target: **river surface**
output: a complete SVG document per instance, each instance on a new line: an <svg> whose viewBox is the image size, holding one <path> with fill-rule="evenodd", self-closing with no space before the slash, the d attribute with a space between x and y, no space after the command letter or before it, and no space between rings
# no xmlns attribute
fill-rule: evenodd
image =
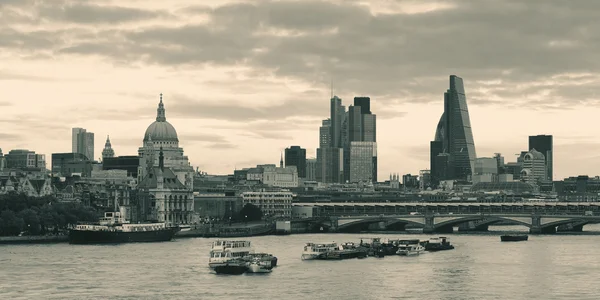
<svg viewBox="0 0 600 300"><path fill-rule="evenodd" d="M489 227L492 232L485 234L458 234L448 235L457 249L411 257L396 256L338 261L301 261L300 256L305 242L359 242L362 237L417 238L426 239L432 235L394 234L314 234L257 237L249 238L257 251L274 253L279 259L278 267L270 274L218 275L212 273L207 265L210 243L215 239L195 238L180 239L163 243L108 245L0 245L0 299L280 299L446 299L600 299L600 225L589 225L584 228L596 232L577 235L530 235L529 242L501 243L498 230L507 230L513 227ZM517 226L515 230L524 230Z"/></svg>

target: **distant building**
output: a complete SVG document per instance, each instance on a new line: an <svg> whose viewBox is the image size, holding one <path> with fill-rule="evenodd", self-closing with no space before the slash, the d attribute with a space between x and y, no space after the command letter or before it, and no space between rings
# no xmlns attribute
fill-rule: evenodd
<svg viewBox="0 0 600 300"><path fill-rule="evenodd" d="M56 175L58 174L65 177L69 177L75 175L79 175L82 177L91 177L92 167L92 162L84 154L78 153L52 153L52 173Z"/></svg>
<svg viewBox="0 0 600 300"><path fill-rule="evenodd" d="M293 196L292 192L283 190L277 191L272 191L263 189L261 190L242 193L244 204L252 204L260 208L263 214L274 217L290 218L292 210L292 200Z"/></svg>
<svg viewBox="0 0 600 300"><path fill-rule="evenodd" d="M436 164L436 160L438 155L444 152L443 149L443 141L430 141L430 163L431 183L432 187L437 187L441 180L445 180L445 177L439 177L443 175L438 168Z"/></svg>
<svg viewBox="0 0 600 300"><path fill-rule="evenodd" d="M317 160L316 158L306 159L306 177L305 179L309 181L316 181L317 179Z"/></svg>
<svg viewBox="0 0 600 300"><path fill-rule="evenodd" d="M88 160L92 161L95 159L94 154L94 133L85 131L87 129L79 128L72 128L72 153L79 153L85 155Z"/></svg>
<svg viewBox="0 0 600 300"><path fill-rule="evenodd" d="M112 147L109 136L107 136L107 141L106 139L104 150L103 148L102 155L103 161L108 158L113 158L115 155L115 153Z"/></svg>
<svg viewBox="0 0 600 300"><path fill-rule="evenodd" d="M194 221L197 223L213 219L226 220L236 219L244 204L242 196L236 195L235 191L215 189L206 189L194 193L194 215L195 213Z"/></svg>
<svg viewBox="0 0 600 300"><path fill-rule="evenodd" d="M320 148L325 148L330 146L331 144L331 119L327 119L322 121L322 125L319 130L319 142Z"/></svg>
<svg viewBox="0 0 600 300"><path fill-rule="evenodd" d="M292 166L296 166L298 173L298 178L306 178L306 149L302 148L299 146L293 146L285 149L285 167Z"/></svg>
<svg viewBox="0 0 600 300"><path fill-rule="evenodd" d="M536 136L529 136L529 145L528 150L534 149L538 151L544 155L545 159L546 174L544 180L549 182L553 182L553 135L538 135Z"/></svg>
<svg viewBox="0 0 600 300"><path fill-rule="evenodd" d="M402 176L402 182L406 190L407 189L415 189L419 188L419 176L417 175L407 174Z"/></svg>
<svg viewBox="0 0 600 300"><path fill-rule="evenodd" d="M349 169L350 176L349 180L354 183L361 182L376 182L376 170L375 168L376 164L377 150L376 143L370 142L352 141L350 145L350 171Z"/></svg>
<svg viewBox="0 0 600 300"><path fill-rule="evenodd" d="M143 139L143 145L138 150L139 162L138 175L138 179L141 180L146 176L146 170L158 166L158 151L161 147L164 157L164 166L169 168L173 171L180 182L185 185L191 190L193 190L193 184L194 170L190 163L188 158L184 153L184 149L180 147L177 132L174 126L167 121L166 115L166 111L161 93L156 116L155 121L150 124L146 130Z"/></svg>
<svg viewBox="0 0 600 300"><path fill-rule="evenodd" d="M127 171L127 176L130 176L134 178L138 178L137 177L138 168L140 159L139 156L119 156L115 157L108 157L104 158L102 162L102 166L103 170L123 170Z"/></svg>
<svg viewBox="0 0 600 300"><path fill-rule="evenodd" d="M298 187L298 175L297 170L295 166L291 166L282 168L272 164L268 164L264 165L258 165L257 167L248 169L247 176L246 180L253 181L258 181L266 185L274 187L285 187L289 188L294 187Z"/></svg>
<svg viewBox="0 0 600 300"><path fill-rule="evenodd" d="M475 147L468 110L466 96L462 78L455 75L450 75L450 87L444 95L444 112L441 117L437 127L434 141L442 143L442 153L448 153L448 172L444 172L447 179L451 179L468 180L473 174L476 156ZM429 144L437 149L431 149L431 153L439 151L439 144ZM437 164L432 170L434 174L442 174L437 170Z"/></svg>
<svg viewBox="0 0 600 300"><path fill-rule="evenodd" d="M600 200L600 177L590 177L586 175L582 175L575 177L570 177L563 180L554 182L554 189L558 197L559 201L582 202L594 201L595 202Z"/></svg>
<svg viewBox="0 0 600 300"><path fill-rule="evenodd" d="M4 156L2 152L2 150L0 147L0 171L4 170L4 169L6 165L6 161Z"/></svg>
<svg viewBox="0 0 600 300"><path fill-rule="evenodd" d="M498 170L498 159L494 157L495 158L487 158L483 157L481 158L477 158L475 162L475 166L473 174L472 181L474 184L480 182L497 182Z"/></svg>
<svg viewBox="0 0 600 300"><path fill-rule="evenodd" d="M343 148L338 148L327 147L325 148L317 148L317 181L324 183L344 183L344 175Z"/></svg>
<svg viewBox="0 0 600 300"><path fill-rule="evenodd" d="M46 170L46 162L44 154L37 154L33 151L22 149L18 149L16 150L12 150L4 156L5 164L5 168L11 169L26 170L33 170L42 171Z"/></svg>
<svg viewBox="0 0 600 300"><path fill-rule="evenodd" d="M422 190L426 190L431 187L431 171L429 170L421 170L419 173L419 189Z"/></svg>
<svg viewBox="0 0 600 300"><path fill-rule="evenodd" d="M546 181L546 176L547 176L545 160L544 155L540 152L533 149L527 153L523 156L523 160L521 174L521 179L526 182L535 184L541 182Z"/></svg>
<svg viewBox="0 0 600 300"><path fill-rule="evenodd" d="M164 156L162 148L160 148L159 155L159 162L158 166L152 166L146 171L146 175L140 182L137 187L139 192L141 205L140 210L143 214L143 218L147 220L154 220L172 225L183 224L191 224L193 217L194 203L193 192L191 188L181 182L174 171L170 168L164 165Z"/></svg>

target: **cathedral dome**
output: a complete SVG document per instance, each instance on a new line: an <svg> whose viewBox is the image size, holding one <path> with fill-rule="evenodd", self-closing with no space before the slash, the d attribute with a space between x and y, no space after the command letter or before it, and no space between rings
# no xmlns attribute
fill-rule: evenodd
<svg viewBox="0 0 600 300"><path fill-rule="evenodd" d="M175 129L170 123L166 121L165 111L164 106L162 100L162 93L160 97L160 102L158 106L157 113L156 121L151 124L147 129L144 136L144 142L147 142L149 138L154 142L178 142L178 138L177 133Z"/></svg>

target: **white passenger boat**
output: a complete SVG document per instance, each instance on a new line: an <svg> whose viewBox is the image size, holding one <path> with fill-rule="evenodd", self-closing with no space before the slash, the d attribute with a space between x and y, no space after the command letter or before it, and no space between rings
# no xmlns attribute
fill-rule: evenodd
<svg viewBox="0 0 600 300"><path fill-rule="evenodd" d="M334 251L339 249L337 243L326 243L320 244L310 243L306 243L303 250L302 257L301 255L302 260L310 260L318 258L321 255L328 252Z"/></svg>
<svg viewBox="0 0 600 300"><path fill-rule="evenodd" d="M398 249L396 253L396 254L404 256L408 256L419 255L420 253L425 251L425 249L422 245L418 244L409 244L407 245L399 245Z"/></svg>
<svg viewBox="0 0 600 300"><path fill-rule="evenodd" d="M250 241L238 241L218 240L212 243L210 252L209 263L209 267L218 273L231 274L241 274L247 270L247 260L244 260L245 257L254 252Z"/></svg>

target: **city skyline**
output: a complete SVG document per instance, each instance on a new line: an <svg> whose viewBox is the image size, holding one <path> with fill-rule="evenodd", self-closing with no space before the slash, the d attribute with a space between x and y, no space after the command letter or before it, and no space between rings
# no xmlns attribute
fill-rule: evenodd
<svg viewBox="0 0 600 300"><path fill-rule="evenodd" d="M584 22L597 22L582 10L558 10L542 18L535 11L500 3L492 11L477 3L437 2L402 2L396 7L382 7L375 1L371 6L315 2L300 6L299 2L227 4L187 9L194 2L176 1L171 3L149 2L142 7L135 1L119 1L118 5L130 8L115 13L116 2L98 1L67 6L61 11L43 5L27 6L30 1L9 1L0 8L6 22L0 22L4 65L0 71L0 85L5 95L0 102L1 119L0 146L5 154L12 149L27 149L43 154L68 152L71 128L80 127L95 133L95 159L99 158L108 134L116 155L136 155L146 123L155 117L158 94L164 93L170 121L178 130L181 142L192 164L209 173L228 174L235 168L278 162L282 151L293 144L307 149L307 157L315 157L321 120L329 116L330 78L334 78L335 94L348 103L353 97L370 96L372 109L378 116L378 141L379 179L387 178L389 173L414 174L429 167L429 142L443 109L443 93L447 88L447 76L454 73L464 79L474 137L479 157L490 157L496 152L502 153L508 162L517 160L515 154L528 149L528 136L546 134L554 135L554 180L581 174L595 175L600 174L599 136L589 124L600 111L596 105L600 79L595 61L587 60L589 48ZM451 42L424 28L414 33L401 31L401 23L437 29L446 34L470 29L471 35L454 35ZM313 24L282 16L313 8ZM352 32L366 35L375 33L373 45L356 52L352 45L357 42L367 42L366 37L347 36ZM486 16L489 23L502 26L485 26L486 37L481 35L477 14ZM189 52L170 53L159 46L160 42L182 47ZM234 37L240 37L254 51L245 52L236 48ZM524 30L512 32L519 20L536 20L538 25L522 25ZM251 14L245 25L234 20L237 13ZM95 25L103 26L95 40L87 36ZM220 42L207 28L221 28L223 38ZM540 8L560 8L562 3L531 4ZM457 28L445 28L444 23L460 17ZM542 32L548 22L559 22L552 32ZM480 50L468 45L474 38L481 38ZM71 42L63 45L60 38L47 39L48 32ZM456 51L448 61L445 45ZM202 34L199 43L185 36ZM273 10L279 11L279 18L264 13ZM330 40L335 49L322 45L324 40ZM258 17L266 25L261 29L256 27ZM121 34L130 43L117 43ZM259 40L261 35L268 35L269 43ZM564 16L556 21L552 14ZM318 53L323 59L310 58ZM78 30L65 30L74 25ZM257 37L250 33L261 30Z"/></svg>

